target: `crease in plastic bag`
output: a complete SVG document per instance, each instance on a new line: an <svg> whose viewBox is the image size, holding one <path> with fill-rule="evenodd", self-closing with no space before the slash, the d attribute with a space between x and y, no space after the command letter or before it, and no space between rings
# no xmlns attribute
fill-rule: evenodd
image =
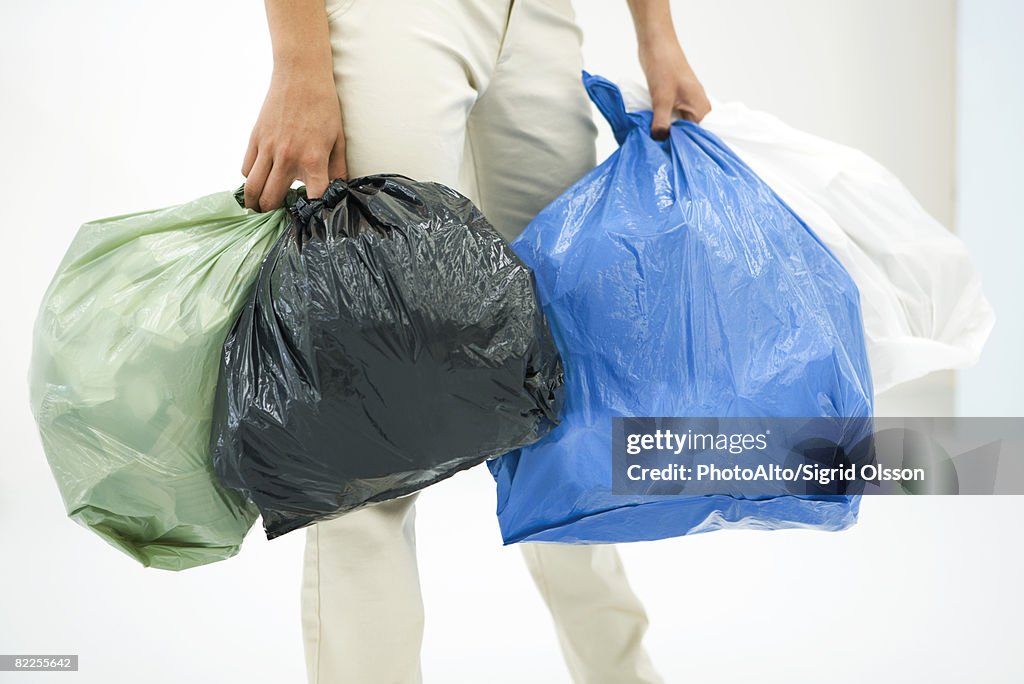
<svg viewBox="0 0 1024 684"><path fill-rule="evenodd" d="M841 530L856 522L860 497L841 495L757 497L612 495L611 420L612 416L834 417L848 447L859 442L870 427L873 392L864 342L857 288L844 268L806 225L717 137L689 121L674 122L667 142L649 138L650 112L627 113L618 89L604 78L584 74L584 86L613 129L620 148L539 214L512 245L535 274L541 299L565 365L566 397L560 425L543 440L488 463L497 483L498 516L504 542L606 543L656 539L726 528L780 529L790 527Z"/></svg>
<svg viewBox="0 0 1024 684"><path fill-rule="evenodd" d="M296 204L294 221L266 258L252 296L225 341L211 442L215 467L224 484L244 494L259 507L268 539L377 501L406 495L514 448L531 443L552 429L561 402L562 364L538 304L531 272L468 199L443 185L387 174L333 182L322 199Z"/></svg>
<svg viewBox="0 0 1024 684"><path fill-rule="evenodd" d="M30 378L31 404L48 461L69 516L144 565L177 571L234 556L257 515L255 508L236 493L219 485L213 471L208 446L218 365L223 339L245 302L264 255L288 225L285 209L262 214L241 208L239 193L221 192L173 207L94 221L81 226L44 297L35 326Z"/></svg>
<svg viewBox="0 0 1024 684"><path fill-rule="evenodd" d="M866 340L876 393L935 371L974 366L995 324L995 314L982 289L980 276L964 242L926 212L899 179L866 153L793 128L769 113L751 109L738 102L713 102L713 108L700 124L723 141L807 223L847 269L860 290ZM646 87L631 79L620 82L627 111L650 110L650 98Z"/></svg>

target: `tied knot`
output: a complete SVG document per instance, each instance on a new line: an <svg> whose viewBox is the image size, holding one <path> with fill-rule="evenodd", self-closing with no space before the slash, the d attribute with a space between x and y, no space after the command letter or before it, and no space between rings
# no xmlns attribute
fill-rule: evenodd
<svg viewBox="0 0 1024 684"><path fill-rule="evenodd" d="M310 199L301 195L289 209L296 220L302 227L307 227L314 216L324 209L330 210L341 200L348 191L349 185L342 179L335 179L329 185L321 197Z"/></svg>

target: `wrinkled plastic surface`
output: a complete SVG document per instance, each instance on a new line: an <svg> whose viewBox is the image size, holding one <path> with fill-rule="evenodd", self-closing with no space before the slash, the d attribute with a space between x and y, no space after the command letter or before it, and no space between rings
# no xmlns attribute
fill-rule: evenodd
<svg viewBox="0 0 1024 684"><path fill-rule="evenodd" d="M499 520L505 543L524 541L595 543L657 539L730 527L772 529L798 526L837 531L855 523L860 497L836 495L811 497L641 496L611 494L611 416L806 416L861 417L872 415L872 391L856 288L848 274L805 224L714 135L687 121L673 123L669 141L660 143L649 138L650 112L626 114L618 88L603 78L584 74L587 91L612 125L621 148L538 215L512 246L536 274L541 300L565 363L566 397L561 424L544 440L488 463L497 482ZM850 434L851 445L866 435Z"/></svg>
<svg viewBox="0 0 1024 684"><path fill-rule="evenodd" d="M406 495L506 451L533 442L551 429L561 402L562 364L537 302L532 274L469 200L445 186L388 174L332 183L322 200L297 205L295 222L268 255L252 298L226 339L218 391L217 418L212 436L215 468L224 483L242 492L259 506L268 539L374 502Z"/></svg>
<svg viewBox="0 0 1024 684"><path fill-rule="evenodd" d="M738 102L714 103L711 111L701 122L751 167L813 230L843 264L860 290L866 340L876 393L938 370L966 368L976 363L994 325L995 315L982 290L980 277L965 244L925 211L897 177L865 153L790 127L775 116L749 108ZM627 111L651 109L647 87L633 82L622 85Z"/></svg>
<svg viewBox="0 0 1024 684"><path fill-rule="evenodd" d="M179 570L234 556L257 514L254 507L216 481L208 451L212 409L220 352L224 337L244 304L265 254L288 225L285 210L261 214L243 209L231 192L221 192L178 206L87 223L79 230L46 294L36 322L30 377L31 402L45 451L69 516L147 566Z"/></svg>

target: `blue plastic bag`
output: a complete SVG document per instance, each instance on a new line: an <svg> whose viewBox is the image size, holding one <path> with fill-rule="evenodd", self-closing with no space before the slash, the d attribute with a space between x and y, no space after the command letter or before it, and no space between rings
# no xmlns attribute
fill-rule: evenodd
<svg viewBox="0 0 1024 684"><path fill-rule="evenodd" d="M801 219L718 138L690 121L675 121L666 142L650 138L651 112L626 112L619 89L605 78L584 73L584 86L613 129L621 148L541 212L511 246L536 275L541 301L565 363L566 399L560 426L541 441L488 463L497 482L499 523L505 542L533 541L597 543L658 539L726 528L780 529L794 526L838 531L856 522L860 496L836 495L759 497L612 495L611 418L615 416L776 416L864 418L873 415L873 392L864 341L858 290L847 272Z"/></svg>

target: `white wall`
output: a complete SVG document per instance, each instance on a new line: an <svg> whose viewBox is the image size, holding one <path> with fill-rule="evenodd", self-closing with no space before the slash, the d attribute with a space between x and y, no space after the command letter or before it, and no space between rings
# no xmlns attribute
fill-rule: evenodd
<svg viewBox="0 0 1024 684"><path fill-rule="evenodd" d="M957 155L958 159L956 220L959 233L975 255L987 293L998 316L995 328L979 366L959 373L957 402L960 415L1024 416L1024 360L1024 305L1021 298L1024 287L1021 264L1024 253L1024 212L1021 207L1024 174L1020 168L1024 153L1024 78L1020 72L1024 59L1024 3L1017 0L962 0L959 5L957 42L959 47Z"/></svg>
<svg viewBox="0 0 1024 684"><path fill-rule="evenodd" d="M33 428L25 388L31 322L45 285L76 228L83 220L174 203L237 184L241 154L267 84L269 60L260 4L254 0L41 2L0 4L1 189L7 257L0 272L4 294L0 408L4 430L0 499L0 652L79 652L83 669L76 675L32 675L31 682L302 682L298 605L301 534L266 543L255 529L239 558L180 574L145 570L66 520ZM651 610L651 652L669 682L698 681L862 682L871 679L946 682L989 668L977 681L1008 681L1020 673L1021 559L1002 546L1021 510L1013 500L937 499L866 501L860 525L846 533L721 533L624 548L634 585ZM675 5L686 46L709 86L721 98L741 98L809 130L863 147L897 171L939 218L950 218L952 7L950 0L688 0ZM479 468L425 492L419 508L420 561L428 616L424 663L428 683L566 682L546 615L514 548L500 548L490 478ZM583 0L576 4L587 32L587 62L595 72L634 60L623 0Z"/></svg>

